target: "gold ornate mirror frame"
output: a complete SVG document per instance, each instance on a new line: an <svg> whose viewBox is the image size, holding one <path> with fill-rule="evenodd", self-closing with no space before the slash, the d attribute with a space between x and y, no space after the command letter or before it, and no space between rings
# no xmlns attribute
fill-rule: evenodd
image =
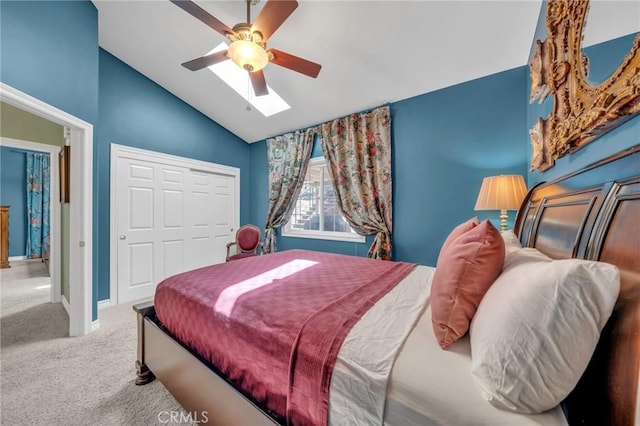
<svg viewBox="0 0 640 426"><path fill-rule="evenodd" d="M640 34L636 36L631 50L616 70L602 83L594 85L587 81L588 71L588 58L582 54L582 35L589 4L588 0L548 0L546 22L548 34L546 41L538 41L529 64L532 82L530 102L537 100L542 103L549 94L554 98L553 111L545 118L540 118L530 131L532 150L531 170L543 171L553 166L556 159L566 154L577 150L601 135L621 124L640 112Z"/></svg>

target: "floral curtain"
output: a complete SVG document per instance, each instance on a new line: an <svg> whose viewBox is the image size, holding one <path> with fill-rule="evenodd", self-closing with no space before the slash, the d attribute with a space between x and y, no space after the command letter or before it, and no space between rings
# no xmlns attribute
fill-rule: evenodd
<svg viewBox="0 0 640 426"><path fill-rule="evenodd" d="M270 190L264 248L266 253L276 252L276 238L275 229L287 223L291 215L302 186L309 162L313 145L313 139L317 131L316 127L279 136L267 140L269 176L269 186Z"/></svg>
<svg viewBox="0 0 640 426"><path fill-rule="evenodd" d="M45 259L49 257L50 237L49 213L50 199L50 161L49 154L31 153L27 153L27 254L27 258L41 258Z"/></svg>
<svg viewBox="0 0 640 426"><path fill-rule="evenodd" d="M387 105L367 113L355 114L320 125L320 140L329 171L337 196L337 203L347 221L356 232L361 235L377 234L369 250L368 257L386 260L391 260L392 242L391 233L392 225L391 143L391 129L390 109Z"/></svg>

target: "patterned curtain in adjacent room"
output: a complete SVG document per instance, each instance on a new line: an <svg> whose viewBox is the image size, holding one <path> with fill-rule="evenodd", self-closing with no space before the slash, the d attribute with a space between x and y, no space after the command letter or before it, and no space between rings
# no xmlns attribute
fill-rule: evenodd
<svg viewBox="0 0 640 426"><path fill-rule="evenodd" d="M27 258L41 258L45 259L49 257L50 235L49 217L50 195L50 161L49 154L27 153Z"/></svg>
<svg viewBox="0 0 640 426"><path fill-rule="evenodd" d="M390 110L387 105L366 113L355 114L320 125L320 140L337 198L337 203L348 223L360 235L376 234L375 240L369 250L368 257L390 260L392 251L392 195L391 172L391 127Z"/></svg>
<svg viewBox="0 0 640 426"><path fill-rule="evenodd" d="M269 200L264 249L265 253L276 252L276 238L275 229L287 223L292 213L303 183L306 173L313 146L313 139L316 133L316 128L311 128L267 139L269 178Z"/></svg>

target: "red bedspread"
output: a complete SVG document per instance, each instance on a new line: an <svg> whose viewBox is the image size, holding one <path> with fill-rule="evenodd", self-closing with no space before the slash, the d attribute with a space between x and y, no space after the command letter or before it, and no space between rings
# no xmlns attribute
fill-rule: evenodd
<svg viewBox="0 0 640 426"><path fill-rule="evenodd" d="M416 265L301 250L291 250L207 267L170 277L158 285L155 297L155 308L159 321L181 341L218 367L235 385L267 408L286 418L289 424L326 425L330 379L338 351L349 330L368 309L406 276Z"/></svg>

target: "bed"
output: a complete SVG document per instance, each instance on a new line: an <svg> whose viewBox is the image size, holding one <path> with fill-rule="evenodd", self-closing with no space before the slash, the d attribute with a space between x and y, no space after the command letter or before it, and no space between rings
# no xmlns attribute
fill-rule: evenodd
<svg viewBox="0 0 640 426"><path fill-rule="evenodd" d="M407 333L395 347L394 360L387 381L378 385L387 389L382 403L376 403L385 425L472 424L595 424L635 425L640 420L638 397L640 351L640 144L574 173L532 189L519 210L514 230L523 246L534 248L554 259L578 258L603 261L618 266L620 273L620 292L612 315L603 331L590 363L577 385L561 405L540 414L517 414L497 409L485 401L473 383L470 371L471 353L469 337L465 336L444 352L434 342L428 300L417 304L419 297L409 296L413 304L403 312L414 312L404 324ZM136 305L138 333L137 384L145 384L157 377L194 418L204 411L211 424L238 425L270 425L287 423L286 415L271 408L278 406L249 394L238 383L221 372L209 353L203 355L194 348L193 342L185 343L181 331L172 326L171 332L160 319L153 302ZM357 390L370 385L355 380L347 347L357 347L367 342L353 343L350 330L336 355L331 377L327 416L330 424L356 424L369 423L350 411L367 392ZM419 265L406 271L398 285L382 295L372 297L370 305L353 328L374 329L366 318L376 324L376 309L385 312L393 307L394 292L411 285L404 283L415 279L419 294L427 294L433 269ZM450 373L443 374L443 364Z"/></svg>

